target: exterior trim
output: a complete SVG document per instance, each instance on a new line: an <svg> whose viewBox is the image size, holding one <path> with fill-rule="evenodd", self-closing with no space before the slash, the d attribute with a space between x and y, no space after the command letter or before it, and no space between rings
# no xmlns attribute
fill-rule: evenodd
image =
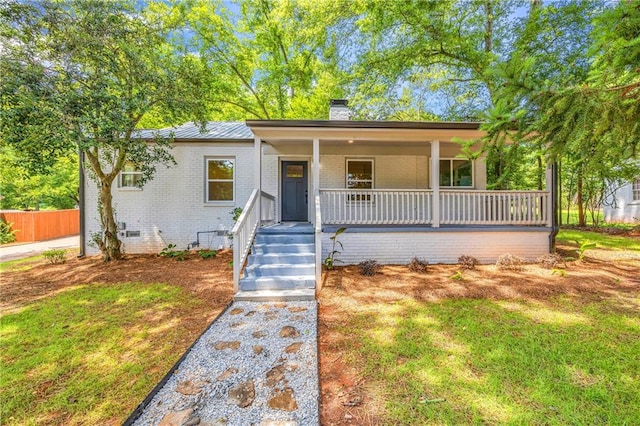
<svg viewBox="0 0 640 426"><path fill-rule="evenodd" d="M300 127L313 128L342 128L355 129L359 128L366 129L378 129L382 128L389 129L440 129L463 130L478 130L483 123L479 122L415 122L393 121L372 121L340 120L247 120L246 123L250 128L290 128Z"/></svg>

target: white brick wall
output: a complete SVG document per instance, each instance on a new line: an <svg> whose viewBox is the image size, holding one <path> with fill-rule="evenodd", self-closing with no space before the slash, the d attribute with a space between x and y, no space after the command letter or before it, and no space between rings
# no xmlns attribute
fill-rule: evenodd
<svg viewBox="0 0 640 426"><path fill-rule="evenodd" d="M638 223L640 220L640 201L633 201L632 184L630 183L623 186L614 192L613 195L608 197L606 201L606 205L603 208L604 217L607 222L632 223Z"/></svg>
<svg viewBox="0 0 640 426"><path fill-rule="evenodd" d="M233 225L233 221L230 211L235 207L244 207L253 188L255 169L253 165L253 143L178 143L172 151L178 165L167 169L162 166L158 168L155 178L146 184L142 190L113 188L113 199L117 221L126 223L126 231L140 231L140 237L121 237L126 253L158 252L167 244L176 244L178 249L185 249L188 244L196 240L196 232L221 229L230 230ZM205 203L205 157L235 157L235 202L221 204ZM87 178L86 197L86 233L87 243L91 240L90 235L100 231L100 222L97 211L97 187L93 180ZM201 248L211 247L216 248L225 242L223 237L214 237L210 234L201 236ZM97 253L97 248L87 247L87 254Z"/></svg>
<svg viewBox="0 0 640 426"><path fill-rule="evenodd" d="M372 259L384 264L407 264L414 256L432 263L456 263L461 254L475 257L482 263L494 263L500 255L508 253L532 260L548 252L549 238L549 229L542 229L535 231L490 231L467 229L469 230L443 230L436 231L412 232L344 232L338 238L345 248L335 257L346 264L356 264L364 260ZM322 259L327 256L332 246L331 233L322 233Z"/></svg>

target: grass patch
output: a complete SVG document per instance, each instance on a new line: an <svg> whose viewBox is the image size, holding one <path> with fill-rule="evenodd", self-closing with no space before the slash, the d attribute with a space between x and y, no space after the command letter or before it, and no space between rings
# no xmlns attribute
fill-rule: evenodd
<svg viewBox="0 0 640 426"><path fill-rule="evenodd" d="M430 303L407 300L390 304L368 304L365 311L350 314L350 320L338 330L358 344L348 345L348 363L361 366L371 392L382 392L385 405L380 424L640 424L640 395L637 390L640 379L640 311L635 299L633 308L616 305L613 301L582 303L563 297L546 302L478 300L464 299Z"/></svg>
<svg viewBox="0 0 640 426"><path fill-rule="evenodd" d="M69 288L57 295L32 303L16 313L4 315L0 324L1 366L0 389L2 400L0 415L3 424L98 424L121 422L152 388L182 353L175 347L183 338L177 325L186 320L175 313L177 308L186 313L202 303L178 287L160 284L121 283L112 285L92 284Z"/></svg>
<svg viewBox="0 0 640 426"><path fill-rule="evenodd" d="M0 262L0 272L18 271L27 270L36 264L40 260L44 259L43 255L37 255L30 257L12 260L10 261Z"/></svg>
<svg viewBox="0 0 640 426"><path fill-rule="evenodd" d="M611 235L576 229L561 229L557 236L557 240L561 242L576 245L576 241L581 241L588 240L596 243L598 248L604 248L616 250L640 250L640 239L636 238L617 235Z"/></svg>

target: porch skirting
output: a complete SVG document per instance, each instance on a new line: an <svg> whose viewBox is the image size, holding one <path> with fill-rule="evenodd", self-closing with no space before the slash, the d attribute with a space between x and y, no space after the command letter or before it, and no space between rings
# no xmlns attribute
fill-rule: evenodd
<svg viewBox="0 0 640 426"><path fill-rule="evenodd" d="M434 263L456 264L460 255L469 255L475 257L483 264L494 263L500 255L508 253L533 261L538 257L549 252L549 236L552 228L544 227L456 227L444 228L410 227L395 228L391 227L354 227L337 236L344 248L334 257L343 262L338 264L356 264L364 260L373 259L382 264L405 264L415 257ZM333 245L331 239L337 227L324 227L322 235L322 259L327 256Z"/></svg>

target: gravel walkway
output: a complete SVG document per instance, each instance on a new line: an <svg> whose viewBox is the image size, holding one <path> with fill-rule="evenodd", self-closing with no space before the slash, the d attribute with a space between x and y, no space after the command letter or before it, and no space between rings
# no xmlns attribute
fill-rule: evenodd
<svg viewBox="0 0 640 426"><path fill-rule="evenodd" d="M234 302L213 324L194 345L173 375L153 398L136 421L134 425L262 425L266 426L319 425L319 404L317 349L317 302Z"/></svg>

